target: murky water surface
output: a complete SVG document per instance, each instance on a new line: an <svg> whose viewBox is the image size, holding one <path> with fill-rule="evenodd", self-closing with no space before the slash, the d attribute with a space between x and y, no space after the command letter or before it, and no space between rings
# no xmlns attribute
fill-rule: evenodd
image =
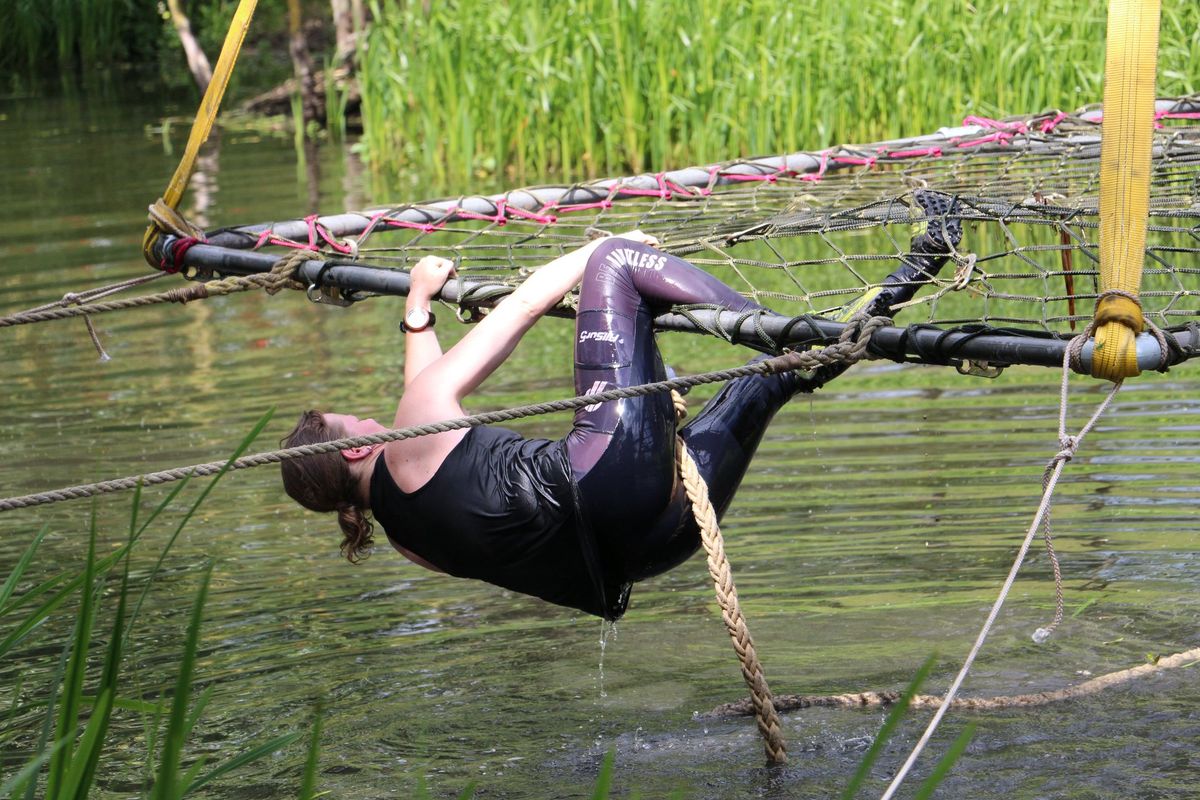
<svg viewBox="0 0 1200 800"><path fill-rule="evenodd" d="M320 786L334 797L405 797L423 780L437 796L455 796L473 782L482 798L588 797L603 753L616 750L615 796L824 798L838 794L882 722L882 712L815 710L785 716L792 760L784 770L766 770L752 723L693 717L743 693L737 664L713 604L702 558L636 588L630 612L603 646L601 622L490 587L432 575L383 550L357 568L339 558L333 520L302 512L284 496L274 468L235 473L221 484L169 553L135 637L129 694L152 699L168 691L202 567L215 560L197 680L214 694L188 750L220 760L279 733L306 727L315 703L324 707ZM1043 464L1056 449L1057 375L1016 369L995 381L961 377L947 369L873 365L857 369L812 399L799 399L776 420L724 526L741 597L773 686L784 694L901 688L929 653L939 654L930 690L944 689L982 622L1036 506ZM78 319L0 330L4 369L0 424L0 493L6 496L223 458L268 408L279 409L256 448L271 449L302 408L319 405L384 419L401 386L400 300L376 300L345 311L314 306L297 295L244 294L185 306L160 306L103 317L96 324L111 361L102 364ZM1198 645L1200 374L1187 367L1132 382L1068 468L1056 501L1055 525L1066 578L1068 620L1051 642L1037 647L1029 635L1053 613L1048 560L1039 552L1027 566L964 692L978 696L1050 689ZM146 273L139 251L146 205L162 192L186 133L179 125L165 136L149 128L182 105L99 93L70 100L9 96L0 101L0 313L10 313L84 288ZM1200 690L1191 667L1097 698L1043 709L978 715L978 734L938 796L968 798L1193 797ZM204 192L189 195L187 212L209 225L252 222L352 207L372 201L346 148L324 145L314 171L298 167L288 138L227 131L206 159ZM0 666L0 708L6 709L0 773L23 761L42 715L18 709L42 696L71 620L57 618ZM570 394L569 324L544 321L474 403L488 409ZM92 503L79 501L0 515L0 574L5 576L37 529L49 528L33 577L82 566ZM237 799L295 795L305 753L299 745L220 781L210 795ZM126 796L143 781L143 721L121 711L100 782L108 797ZM675 338L663 342L668 361L683 373L741 362L723 343ZM187 488L137 549L134 577L144 577L199 486ZM95 503L103 551L126 536L131 496L125 493ZM877 795L927 719L914 714L887 748L864 796ZM1101 397L1101 386L1075 380L1074 423ZM560 436L568 421L560 415L516 425L528 435ZM937 735L934 757L960 732L969 717L955 713ZM147 508L167 495L158 487L145 493Z"/></svg>

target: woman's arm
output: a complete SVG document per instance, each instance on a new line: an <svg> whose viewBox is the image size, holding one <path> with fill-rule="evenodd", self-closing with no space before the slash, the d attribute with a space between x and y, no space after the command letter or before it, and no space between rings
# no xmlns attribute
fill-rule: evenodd
<svg viewBox="0 0 1200 800"><path fill-rule="evenodd" d="M461 401L495 370L511 353L525 332L580 281L588 258L599 243L594 242L550 262L536 271L501 302L441 358L431 364L408 386L400 404L419 407L428 405L441 406L448 402L453 404L445 413L458 414ZM435 416L441 413L430 408Z"/></svg>
<svg viewBox="0 0 1200 800"><path fill-rule="evenodd" d="M429 312L433 297L439 293L446 282L455 272L451 261L434 256L426 256L415 265L410 274L411 283L406 302L405 314L417 307ZM443 356L434 326L431 325L419 331L405 330L405 350L404 381L406 387L410 387L419 374Z"/></svg>
<svg viewBox="0 0 1200 800"><path fill-rule="evenodd" d="M427 366L407 388L397 410L396 425L418 424L461 414L461 401L484 381L511 353L521 338L537 320L553 307L581 281L588 259L603 240L596 240L541 267L505 299L462 339L439 359ZM636 241L658 243L651 237L636 231L620 236Z"/></svg>

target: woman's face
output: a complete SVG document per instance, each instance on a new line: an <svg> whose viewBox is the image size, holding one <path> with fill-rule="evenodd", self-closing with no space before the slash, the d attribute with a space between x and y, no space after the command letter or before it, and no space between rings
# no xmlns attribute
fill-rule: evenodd
<svg viewBox="0 0 1200 800"><path fill-rule="evenodd" d="M337 428L341 427L346 437L360 436L382 432L388 429L372 418L362 420L352 415L327 413L323 415L327 425Z"/></svg>

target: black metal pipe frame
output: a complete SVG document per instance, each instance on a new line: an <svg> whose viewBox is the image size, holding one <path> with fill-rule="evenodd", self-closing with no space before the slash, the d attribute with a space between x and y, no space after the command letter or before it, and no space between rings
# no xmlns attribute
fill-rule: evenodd
<svg viewBox="0 0 1200 800"><path fill-rule="evenodd" d="M894 360L958 365L965 361L986 362L993 367L1022 364L1055 367L1061 365L1068 340L1045 334L991 330L943 330L931 326L886 327L873 334L870 350L874 355ZM703 309L660 315L655 321L656 330L707 334L718 332L735 343L762 350L769 349L771 342L780 347L810 347L835 341L846 325L817 317L751 316L725 311ZM348 262L314 259L299 266L297 276L301 282L313 285L319 276L323 285L347 291L406 296L411 283L407 271ZM269 272L279 258L269 254L198 244L187 249L182 262L189 277L203 279L213 275L245 275ZM449 281L437 298L450 304L459 304L459 298L491 289L511 289L505 284L463 279ZM1200 355L1200 330L1193 326L1174 334L1183 351L1177 361L1193 354ZM1139 362L1145 370L1157 365L1157 343L1150 347L1139 347ZM156 244L156 258L168 249L175 237L166 236ZM551 316L570 317L574 313L568 308L551 311ZM1090 365L1090 343L1083 356L1084 372ZM1140 354L1144 348L1149 353L1144 364Z"/></svg>
<svg viewBox="0 0 1200 800"><path fill-rule="evenodd" d="M872 339L872 350L881 357L956 365L968 360L998 365L1023 364L1050 366L1060 365L1067 340L1038 332L946 331L931 327L881 329ZM473 214L498 214L499 202L530 212L555 204L566 205L604 200L618 186L643 190L660 188L659 177L646 174L570 186L531 187L491 196L472 196L320 218L316 221L333 236L361 235L377 213L398 211L397 218L416 224L449 221L459 208ZM691 332L720 332L739 344L765 349L764 334L781 347L811 346L837 337L845 325L815 318L759 317L745 320L730 312L703 311L664 315L655 321L660 330ZM309 236L308 220L290 220L211 231L205 243L189 247L183 259L184 268L202 280L211 275L244 275L269 271L276 258L249 250L267 230L282 238L303 241ZM715 179L711 167L691 167L666 173L663 177L674 185L693 188L730 182L740 176L763 175L783 170L799 173L838 168L827 153L801 152L722 165ZM408 274L401 270L333 260L309 261L300 268L301 280L321 283L344 290L404 296L409 288ZM987 132L975 124L941 129L931 134L869 146L913 147L930 145ZM484 282L454 281L444 289L439 299L457 304L460 292L508 287ZM1194 325L1174 336L1184 352L1173 354L1177 361L1200 354L1200 335ZM1138 361L1143 370L1158 366L1158 344L1144 334L1138 340ZM1200 109L1200 97L1157 100L1156 112L1193 112ZM1100 144L1099 134L1083 133L1071 137L1074 144ZM1087 106L1075 113L1084 120L1097 121L1101 109ZM155 247L159 259L172 237L162 237ZM1083 371L1090 369L1090 342L1082 355ZM1049 145L1035 139L1028 144L1033 151ZM572 316L566 308L551 311L552 316Z"/></svg>

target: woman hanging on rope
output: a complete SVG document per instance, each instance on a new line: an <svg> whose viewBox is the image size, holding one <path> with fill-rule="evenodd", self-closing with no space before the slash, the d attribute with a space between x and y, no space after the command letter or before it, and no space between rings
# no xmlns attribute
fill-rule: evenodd
<svg viewBox="0 0 1200 800"><path fill-rule="evenodd" d="M675 412L669 394L659 393L578 408L570 432L560 440L527 439L500 427L476 427L287 461L281 465L287 493L309 510L338 513L344 554L353 562L367 554L373 543L369 511L382 526L392 546L417 564L456 576L477 579L612 620L625 612L632 583L664 572L688 559L700 545L698 530L676 470ZM464 416L462 401L505 361L525 333L575 286L580 285L574 352L576 394L663 380L666 374L652 331L652 318L675 305L710 304L741 313L762 308L691 264L654 248L655 239L637 231L590 243L541 267L445 354L439 346L429 305L453 272L450 261L429 256L414 266L405 322L405 387L392 424L399 428ZM728 507L771 418L797 391L810 391L832 375L787 373L744 377L727 383L680 432L698 465L718 516ZM383 424L349 415L308 411L283 443L289 447L384 431Z"/></svg>

